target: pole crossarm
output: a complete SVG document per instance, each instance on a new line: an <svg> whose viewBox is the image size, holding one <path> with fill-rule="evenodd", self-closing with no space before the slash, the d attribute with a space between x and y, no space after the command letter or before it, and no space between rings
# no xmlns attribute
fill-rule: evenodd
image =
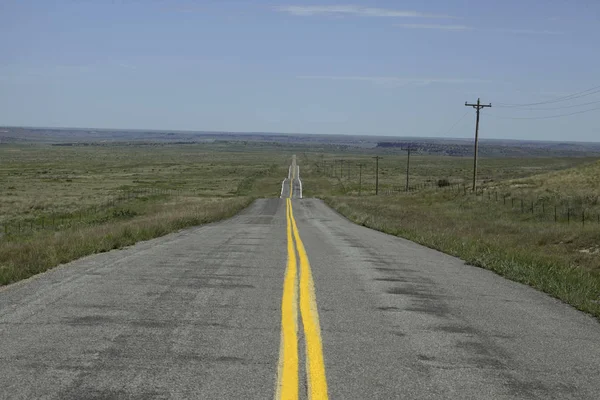
<svg viewBox="0 0 600 400"><path fill-rule="evenodd" d="M482 109L488 107L492 107L491 103L487 104L473 104L465 102L465 106L471 106L475 109Z"/></svg>

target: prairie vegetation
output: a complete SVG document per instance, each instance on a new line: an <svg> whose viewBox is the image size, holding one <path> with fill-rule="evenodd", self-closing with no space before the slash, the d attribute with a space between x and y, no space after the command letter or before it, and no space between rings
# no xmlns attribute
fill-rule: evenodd
<svg viewBox="0 0 600 400"><path fill-rule="evenodd" d="M62 146L36 145L13 145L0 147L0 185L3 189L0 198L0 285L7 284L86 255L122 247L187 227L230 217L251 203L255 197L278 197L282 179L287 173L288 155L280 150L273 152L267 147L209 144L179 145L153 145Z"/></svg>
<svg viewBox="0 0 600 400"><path fill-rule="evenodd" d="M368 164L363 169L362 195L358 196L358 173L350 169L350 176L339 177L339 161L336 177L319 165L320 155L309 158L310 168L304 168L304 181L305 193L324 198L327 203L349 219L359 224L409 239L463 259L471 264L491 270L510 279L530 285L600 318L600 225L595 219L584 225L579 221L553 223L553 218L540 218L540 208L534 213L524 212L489 194L497 192L529 199L543 199L559 204L585 204L588 212L598 212L600 162L591 158L556 158L482 159L480 179L483 195L476 196L469 190L464 192L461 185L466 182L468 188L471 160L446 157L411 157L411 179L415 184L431 183L422 189L408 193L404 192L405 174L400 158L380 160L380 196L374 196L374 159L344 155L345 159ZM461 190L437 184L443 178ZM399 190L386 195L388 189Z"/></svg>
<svg viewBox="0 0 600 400"><path fill-rule="evenodd" d="M600 225L592 220L585 224L540 218L541 203L583 207L590 213L600 213L600 163L593 157L481 158L478 183L483 192L478 197L468 190L472 171L472 160L466 158L418 155L411 155L409 186L419 189L406 193L406 154L385 153L379 163L379 196L375 196L375 162L370 151L342 152L334 147L317 147L260 143L213 143L178 145L163 144L83 146L13 145L0 147L0 184L3 189L0 199L0 225L13 228L0 231L0 284L8 284L85 255L121 247L187 227L226 218L241 210L257 197L277 197L292 154L297 154L305 197L320 197L344 215L359 224L407 238L461 258L468 262L544 291L600 318ZM535 212L530 214L502 199L525 198L536 206Z"/></svg>

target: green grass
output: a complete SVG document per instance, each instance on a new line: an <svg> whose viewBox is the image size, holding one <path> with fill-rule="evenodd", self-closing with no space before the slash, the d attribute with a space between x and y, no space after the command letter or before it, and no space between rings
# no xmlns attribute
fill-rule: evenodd
<svg viewBox="0 0 600 400"><path fill-rule="evenodd" d="M515 179L510 179L490 186L490 190L498 190L530 201L539 202L555 205L563 209L567 207L572 208L576 214L580 215L583 210L590 213L600 214L600 161L595 161L574 168L537 174L531 176Z"/></svg>
<svg viewBox="0 0 600 400"><path fill-rule="evenodd" d="M115 218L100 224L71 228L53 232L43 232L18 240L0 240L0 285L8 284L31 276L63 263L91 254L122 248L140 241L158 237L183 228L207 223L230 217L249 205L253 199L249 197L234 197L230 198L200 198L154 205L153 210L141 216L128 219Z"/></svg>
<svg viewBox="0 0 600 400"><path fill-rule="evenodd" d="M357 195L359 190L359 164L364 164L362 171L362 193L375 193L375 161L371 155L344 153L305 154L298 158L302 176L309 180L311 184L306 184L306 190L317 193L329 193ZM491 186L513 179L526 178L539 174L565 170L574 167L588 165L595 162L598 158L584 157L579 158L573 157L524 158L481 158L479 162L478 184ZM410 186L428 183L437 183L440 179L445 179L452 183L471 186L473 162L471 158L421 155L412 154L410 162ZM405 154L384 154L379 163L379 189L383 192L390 190L404 190L406 182L406 167L407 159ZM341 158L344 162L340 168Z"/></svg>
<svg viewBox="0 0 600 400"><path fill-rule="evenodd" d="M152 145L52 146L46 145L0 146L0 186L6 189L0 195L0 285L11 283L80 257L125 246L184 228L229 217L240 211L258 197L279 197L282 180L287 174L291 150L233 144L199 144L195 145Z"/></svg>
<svg viewBox="0 0 600 400"><path fill-rule="evenodd" d="M594 159L482 159L482 169L486 175L484 197L452 190L428 189L411 193L400 192L389 196L373 196L374 175L363 174L363 196L358 196L356 173L342 179L323 173L322 167L317 168L319 157L312 156L311 168L304 168L303 180L305 193L324 198L329 205L356 223L394 235L403 237L463 259L473 265L491 270L509 279L530 285L566 302L581 310L600 318L600 225L596 223L554 223L553 218L541 218L539 214L521 213L519 207L512 209L494 196L488 197L486 191L499 190L528 198L551 193L553 199L596 198L600 195L600 187L595 185L600 166ZM468 181L464 164L466 160L447 157L414 157L415 181L432 182L444 178L452 182ZM394 179L389 174L379 181L382 188L402 188L403 178L396 167ZM513 185L523 182L534 182L530 186L521 185L517 193Z"/></svg>
<svg viewBox="0 0 600 400"><path fill-rule="evenodd" d="M204 145L92 146L59 147L51 146L0 146L0 186L6 188L0 196L0 223L56 213L79 212L82 208L98 206L110 202L123 193L139 190L178 190L194 196L213 197L232 197L240 194L262 196L276 193L276 182L284 171L288 155L284 152L271 153L268 148L257 151L220 146L208 144ZM260 185L265 182L275 184L271 190L264 191L264 187L253 191L254 184ZM248 186L249 176L252 180Z"/></svg>
<svg viewBox="0 0 600 400"><path fill-rule="evenodd" d="M333 207L356 223L406 238L459 257L470 263L541 290L600 318L600 225L555 223L549 219L511 209L493 197L466 195L450 190L426 190L414 193L400 193L390 196L374 196L375 170L372 154L344 152L318 153L307 147L215 143L192 145L79 146L69 147L35 146L0 146L0 185L5 189L0 195L0 225L34 227L0 237L0 284L10 283L86 255L118 248L184 228L229 217L248 205L255 197L278 197L292 154L297 154L305 197L322 197ZM482 158L480 162L480 183L485 189L530 199L545 198L563 204L585 204L598 211L600 164L591 158ZM411 156L411 185L434 184L442 178L459 185L470 183L472 163L468 158L425 156ZM406 156L386 153L380 163L380 191L404 189ZM340 163L336 164L335 175L328 165L340 157L345 159L340 177ZM359 163L363 163L361 193L359 197Z"/></svg>

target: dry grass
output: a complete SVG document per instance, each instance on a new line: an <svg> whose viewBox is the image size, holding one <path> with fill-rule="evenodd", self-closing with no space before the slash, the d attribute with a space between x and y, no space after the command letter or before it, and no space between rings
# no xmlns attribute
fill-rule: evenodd
<svg viewBox="0 0 600 400"><path fill-rule="evenodd" d="M0 185L8 189L0 193L0 224L11 229L0 228L0 285L11 283L83 256L129 245L139 241L157 237L182 228L214 221L231 216L246 206L256 197L275 197L279 195L281 180L287 173L289 158L280 148L274 156L268 148L253 149L234 145L196 145L127 146L123 145L70 147L34 146L0 146ZM133 192L145 193L141 197L121 196Z"/></svg>
<svg viewBox="0 0 600 400"><path fill-rule="evenodd" d="M85 146L77 147L33 146L0 146L0 187L5 188L0 195L0 222L26 220L54 214L69 214L107 203L124 192L162 189L182 191L190 195L206 197L229 197L241 195L277 195L277 181L285 174L287 158L285 154L271 154L268 149L253 151L207 144L199 145L125 146ZM254 184L267 183L258 190L254 191ZM266 190L269 184L273 185L271 190Z"/></svg>
<svg viewBox="0 0 600 400"><path fill-rule="evenodd" d="M595 161L576 168L571 168L564 170L534 175L523 179L515 179L508 181L508 185L515 186L520 185L538 190L538 191L565 194L569 193L582 196L593 195L597 196L600 191L600 161Z"/></svg>
<svg viewBox="0 0 600 400"><path fill-rule="evenodd" d="M522 198L544 201L564 207L570 207L592 213L600 213L600 161L596 161L575 168L533 175L525 178L508 180L497 184L493 188Z"/></svg>
<svg viewBox="0 0 600 400"><path fill-rule="evenodd" d="M354 197L329 197L325 200L334 208L356 223L394 235L401 236L458 257L474 265L491 270L510 279L527 284L546 292L584 311L600 317L600 255L597 251L600 240L600 226L591 224L584 228L579 225L556 224L527 219L519 214L512 213L500 207L483 207L472 195L465 198L450 196L446 193L421 193L414 195Z"/></svg>
<svg viewBox="0 0 600 400"><path fill-rule="evenodd" d="M374 175L363 170L363 195L358 197L358 173L353 173L341 179L324 173L317 168L319 157L312 157L310 169L304 168L304 181L305 193L324 198L329 205L356 223L408 239L461 258L471 264L491 270L509 279L530 285L600 318L600 225L596 223L554 223L550 209L546 207L546 217L542 218L538 207L535 214L520 212L520 205L514 209L484 192L485 196L464 195L452 190L426 190L414 193L400 193L390 196L373 196ZM596 202L600 193L600 165L595 159L482 159L482 183L488 192L493 190L528 199L544 198L562 204L586 203L589 210L600 210ZM415 157L413 181L432 182L445 178L452 182L468 182L468 160L446 157ZM383 165L394 173L380 177L380 190L403 187L404 179L399 166ZM360 155L357 159L367 163L372 168L372 161Z"/></svg>
<svg viewBox="0 0 600 400"><path fill-rule="evenodd" d="M375 161L371 155L344 153L337 154L305 154L299 160L302 176L307 179L306 190L316 194L328 193L358 195L359 189L359 164L363 164L362 173L362 194L375 194ZM544 174L590 164L596 162L597 158L586 157L524 158L481 158L479 162L479 183L491 188L507 181L517 179L525 181L536 174ZM410 186L435 183L443 179L453 183L470 185L472 177L472 158L418 155L412 154L410 165ZM406 163L407 159L405 154L385 154L379 162L379 188L382 193L388 190L404 190L406 182ZM341 166L339 160L345 160Z"/></svg>
<svg viewBox="0 0 600 400"><path fill-rule="evenodd" d="M41 233L25 239L0 241L0 285L8 284L44 271L57 265L71 261L86 255L117 249L133 244L138 241L151 239L186 227L203 224L230 217L249 205L253 198L246 197L224 198L205 198L176 201L154 206L153 212L129 220L113 221L98 225L72 228L56 232Z"/></svg>

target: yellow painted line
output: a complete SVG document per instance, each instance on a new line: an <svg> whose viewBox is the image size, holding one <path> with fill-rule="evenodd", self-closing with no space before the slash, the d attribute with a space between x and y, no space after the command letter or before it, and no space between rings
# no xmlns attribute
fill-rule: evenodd
<svg viewBox="0 0 600 400"><path fill-rule="evenodd" d="M322 342L317 304L312 273L306 250L300 236L296 221L293 214L292 193L290 185L290 197L286 199L287 245L288 256L283 290L280 346L276 400L297 400L299 395L298 362L298 302L304 330L306 365L306 371L308 387L307 396L309 400L328 400L328 393ZM298 258L296 254L296 248L298 252Z"/></svg>
<svg viewBox="0 0 600 400"><path fill-rule="evenodd" d="M316 298L312 274L307 254L299 233L295 219L293 215L293 209L291 200L288 200L289 216L291 223L300 263L300 308L306 345L306 362L308 389L308 400L315 400L328 399L328 394L322 343L319 320Z"/></svg>
<svg viewBox="0 0 600 400"><path fill-rule="evenodd" d="M282 310L279 365L278 366L278 377L276 393L276 399L289 400L297 400L299 391L298 372L298 292L297 261L292 234L291 213L291 201L286 198L287 242L288 258L285 276L281 310Z"/></svg>

